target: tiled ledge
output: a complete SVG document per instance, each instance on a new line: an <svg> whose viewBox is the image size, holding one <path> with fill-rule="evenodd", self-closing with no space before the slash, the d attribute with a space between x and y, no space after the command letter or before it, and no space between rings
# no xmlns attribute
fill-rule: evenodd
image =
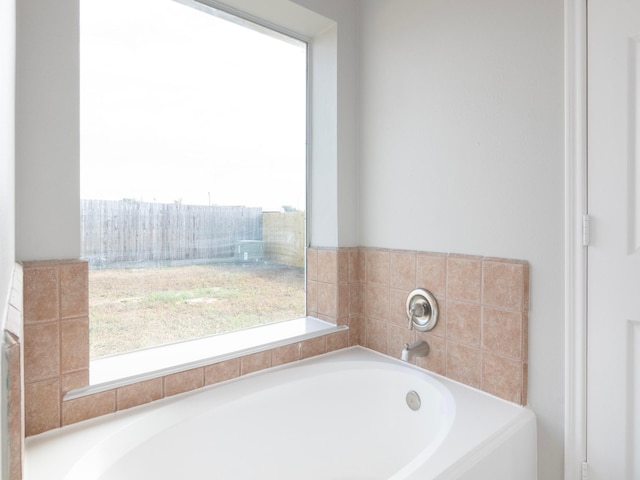
<svg viewBox="0 0 640 480"><path fill-rule="evenodd" d="M171 359L171 365L135 370L102 376L89 360L88 271L86 262L77 260L24 262L25 429L27 436L145 403L264 369L353 345L361 345L397 357L403 345L423 338L431 344L431 355L414 361L419 366L516 403L527 404L527 333L529 301L529 266L526 261L454 254L363 247L331 248L310 247L307 252L307 314L329 323L329 329L316 332L311 330L290 336L261 339L260 346L249 343L234 347L236 351L214 351L212 346L203 347L205 354L176 360L179 354L158 348L147 354ZM406 295L415 287L425 288L434 293L441 307L441 319L434 331L423 333L407 330ZM140 361L131 354L125 356L127 367L139 364L150 365L155 361ZM116 362L111 358L104 368L116 372Z"/></svg>
<svg viewBox="0 0 640 480"><path fill-rule="evenodd" d="M357 338L352 338L347 321L326 315L311 320L306 318L263 329L257 328L238 335L232 353L229 348L214 351L214 346L201 343L200 353L193 357L194 345L184 343L175 348L183 350L183 356L160 348L151 349L151 357L171 359L171 365L155 363L149 358L144 363L128 354L125 358L129 366L141 363L147 366L142 370L118 371L117 376L126 375L122 380L92 372L89 355L88 286L88 266L86 260L60 260L24 262L25 338L25 432L27 437L66 425L131 407L247 374L263 369L339 349L357 343ZM251 335L260 332L260 345L250 340ZM116 366L112 357L110 368Z"/></svg>
<svg viewBox="0 0 640 480"><path fill-rule="evenodd" d="M337 326L310 316L297 319L270 324L225 334L210 336L189 341L180 342L97 359L90 362L90 384L86 387L75 389L66 393L62 399L66 401L124 386L196 368L269 350L345 330L347 326Z"/></svg>
<svg viewBox="0 0 640 480"><path fill-rule="evenodd" d="M107 390L87 392L75 398L62 400L59 405L60 411L59 426L69 425L84 420L119 411L206 386L229 380L261 370L347 347L349 343L349 331L344 327L335 327L308 334L317 336L304 339L306 334L289 339L289 343L273 347L280 342L273 343L264 350L246 350L243 355L225 360L211 358L196 367L183 365L183 369L175 373L157 372L157 376L143 381L136 379L132 383L120 386L109 386ZM44 399L42 405L46 407L47 403ZM52 402L56 399L48 397Z"/></svg>

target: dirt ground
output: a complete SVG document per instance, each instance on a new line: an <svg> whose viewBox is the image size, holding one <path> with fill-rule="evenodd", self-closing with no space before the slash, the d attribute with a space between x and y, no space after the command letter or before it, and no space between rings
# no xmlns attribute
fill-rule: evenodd
<svg viewBox="0 0 640 480"><path fill-rule="evenodd" d="M244 328L303 316L305 310L304 269L275 265L254 264L248 265L227 264L223 265L201 265L174 267L129 269L92 270L89 277L90 315L90 345L92 358Z"/></svg>

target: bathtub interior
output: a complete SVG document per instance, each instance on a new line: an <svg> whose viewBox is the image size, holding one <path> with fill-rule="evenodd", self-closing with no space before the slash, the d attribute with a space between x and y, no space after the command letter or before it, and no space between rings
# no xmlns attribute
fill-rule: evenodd
<svg viewBox="0 0 640 480"><path fill-rule="evenodd" d="M426 373L359 346L282 367L147 405L43 434L29 439L27 446L26 480L56 479L77 480L122 480L146 478L304 479L367 479L436 478L436 472L447 472L464 452L442 453L441 444L468 442L471 452L483 432L460 425L458 420L469 421L473 415L484 415L487 425L500 416L505 406L516 410L521 408L479 392L487 405L468 399L461 402L469 412L460 411L456 390L469 388ZM408 390L415 390L421 398L421 408L415 412L407 406L405 398ZM424 475L424 465L431 464L432 474ZM453 431L462 438L450 438Z"/></svg>

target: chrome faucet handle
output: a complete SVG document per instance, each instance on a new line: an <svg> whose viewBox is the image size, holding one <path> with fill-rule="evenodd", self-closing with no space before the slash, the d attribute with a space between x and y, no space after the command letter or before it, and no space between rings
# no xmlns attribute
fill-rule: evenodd
<svg viewBox="0 0 640 480"><path fill-rule="evenodd" d="M431 292L420 288L414 290L408 295L406 305L406 311L408 318L408 329L415 329L419 331L428 331L434 328L437 322L438 316L438 310L437 301Z"/></svg>
<svg viewBox="0 0 640 480"><path fill-rule="evenodd" d="M421 317L425 315L426 311L425 305L421 302L417 302L411 307L412 316Z"/></svg>
<svg viewBox="0 0 640 480"><path fill-rule="evenodd" d="M416 317L420 318L425 315L426 311L425 305L421 302L416 302L411 305L408 316L409 318L408 328L409 330L413 329L413 325Z"/></svg>

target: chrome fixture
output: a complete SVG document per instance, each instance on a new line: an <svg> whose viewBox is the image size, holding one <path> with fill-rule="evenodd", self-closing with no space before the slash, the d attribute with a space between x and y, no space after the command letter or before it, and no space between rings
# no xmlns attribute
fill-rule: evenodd
<svg viewBox="0 0 640 480"><path fill-rule="evenodd" d="M411 361L415 357L423 357L429 354L430 348L427 342L421 340L413 343L410 345L405 343L401 355L400 359L407 362Z"/></svg>
<svg viewBox="0 0 640 480"><path fill-rule="evenodd" d="M408 328L411 329L415 327L415 329L422 332L431 330L436 326L438 318L438 305L435 297L429 290L418 288L409 293L406 304L406 308L408 319Z"/></svg>

